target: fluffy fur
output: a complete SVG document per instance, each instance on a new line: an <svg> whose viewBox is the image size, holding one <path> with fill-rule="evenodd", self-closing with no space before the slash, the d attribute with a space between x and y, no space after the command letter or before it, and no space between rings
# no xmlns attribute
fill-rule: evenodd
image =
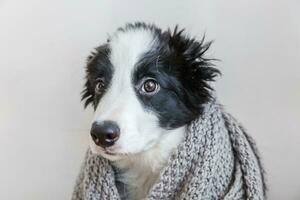
<svg viewBox="0 0 300 200"><path fill-rule="evenodd" d="M204 54L210 46L211 42L204 43L204 37L199 41L185 35L183 30L163 31L155 26L142 23L127 24L124 28L120 28L108 39L107 43L97 48L88 59L86 71L86 82L82 98L85 102L85 106L92 105L95 110L94 121L100 122L106 120L115 121L121 129L120 137L113 146L105 148L98 146L91 140L90 146L92 151L112 161L120 175L118 181L124 183L125 195L132 199L139 199L144 198L157 178L160 170L167 160L170 154L182 140L186 130L186 126L202 112L202 106L210 100L212 89L209 84L220 73L211 63L212 59L205 58ZM157 92L150 94L143 91L144 83L150 79L157 83ZM102 85L101 90L97 89L100 80Z"/></svg>

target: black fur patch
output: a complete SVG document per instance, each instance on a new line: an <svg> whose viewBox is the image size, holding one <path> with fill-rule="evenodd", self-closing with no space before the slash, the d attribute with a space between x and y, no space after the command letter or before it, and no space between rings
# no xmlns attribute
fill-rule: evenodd
<svg viewBox="0 0 300 200"><path fill-rule="evenodd" d="M148 96L137 93L143 105L148 109L156 113L159 118L161 126L168 129L179 127L188 123L200 115L202 111L202 105L208 102L211 98L212 89L209 84L220 73L212 64L213 59L204 58L204 54L210 46L211 42L205 43L203 38L199 42L193 38L190 38L183 34L183 30L178 31L177 26L173 32L169 31L163 32L159 31L155 31L157 42L153 49L145 54L137 64L133 79L134 86L144 77L150 77L156 79L160 85L160 91L153 96Z"/></svg>
<svg viewBox="0 0 300 200"><path fill-rule="evenodd" d="M86 107L90 104L92 104L95 110L96 108L102 95L106 92L104 91L100 94L96 94L95 92L95 88L97 83L97 79L102 77L105 81L105 87L104 89L108 88L109 85L113 74L113 67L109 59L110 50L106 44L96 48L94 52L89 56L87 60L86 75L86 80L84 89L82 93L82 100L86 101L85 102L84 105Z"/></svg>

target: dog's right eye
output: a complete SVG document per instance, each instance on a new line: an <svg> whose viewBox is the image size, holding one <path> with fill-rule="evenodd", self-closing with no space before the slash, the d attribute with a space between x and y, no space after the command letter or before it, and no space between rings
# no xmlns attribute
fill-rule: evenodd
<svg viewBox="0 0 300 200"><path fill-rule="evenodd" d="M101 94L103 92L105 84L105 82L104 78L98 78L96 81L95 93L97 94Z"/></svg>
<svg viewBox="0 0 300 200"><path fill-rule="evenodd" d="M148 95L153 95L157 93L159 91L160 87L160 86L155 79L149 78L144 81L140 90L140 93Z"/></svg>

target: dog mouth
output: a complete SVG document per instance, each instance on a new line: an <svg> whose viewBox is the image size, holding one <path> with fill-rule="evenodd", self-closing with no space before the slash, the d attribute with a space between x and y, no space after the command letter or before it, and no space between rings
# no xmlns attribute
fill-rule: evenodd
<svg viewBox="0 0 300 200"><path fill-rule="evenodd" d="M116 149L102 148L100 146L99 151L100 149L100 154L101 154L105 156L106 155L112 157L110 156L115 157L121 158L124 157L129 156L129 153L118 152Z"/></svg>
<svg viewBox="0 0 300 200"><path fill-rule="evenodd" d="M107 150L103 150L104 153L108 155L114 156L118 155L122 155L121 154L114 152L109 151Z"/></svg>
<svg viewBox="0 0 300 200"><path fill-rule="evenodd" d="M94 143L90 143L90 148L93 154L96 154L101 156L110 160L119 160L134 156L140 153L141 152L130 152L126 151L124 152L122 148L119 147L121 146L103 147L99 146Z"/></svg>
<svg viewBox="0 0 300 200"><path fill-rule="evenodd" d="M104 157L114 158L121 159L128 157L130 157L138 155L150 149L153 145L149 145L141 151L133 152L123 152L121 148L116 146L112 147L107 147L96 146L94 143L92 149L95 154L99 154L103 156Z"/></svg>
<svg viewBox="0 0 300 200"><path fill-rule="evenodd" d="M117 152L106 150L104 150L103 153L110 156L125 157L131 155L128 153L123 153Z"/></svg>

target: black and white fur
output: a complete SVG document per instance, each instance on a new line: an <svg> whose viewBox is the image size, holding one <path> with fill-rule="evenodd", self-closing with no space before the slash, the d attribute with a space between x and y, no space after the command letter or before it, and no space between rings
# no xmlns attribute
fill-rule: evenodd
<svg viewBox="0 0 300 200"><path fill-rule="evenodd" d="M124 184L129 195L129 199L143 199L157 179L161 168L165 165L168 158L172 152L182 140L186 131L186 125L202 113L202 105L211 99L211 89L209 84L220 72L211 65L211 59L205 58L204 54L212 42L205 43L203 39L198 41L185 35L182 30L163 31L155 26L142 23L134 23L118 29L113 35L88 58L86 82L82 98L85 102L85 106L91 104L95 110L94 121L100 122L106 120L114 121L120 128L120 137L112 147L102 148L90 140L90 147L92 151L112 161L112 163L120 173L117 180ZM157 84L154 92L150 93L145 92L144 83L148 80L153 80ZM99 82L101 82L101 86L99 90Z"/></svg>

